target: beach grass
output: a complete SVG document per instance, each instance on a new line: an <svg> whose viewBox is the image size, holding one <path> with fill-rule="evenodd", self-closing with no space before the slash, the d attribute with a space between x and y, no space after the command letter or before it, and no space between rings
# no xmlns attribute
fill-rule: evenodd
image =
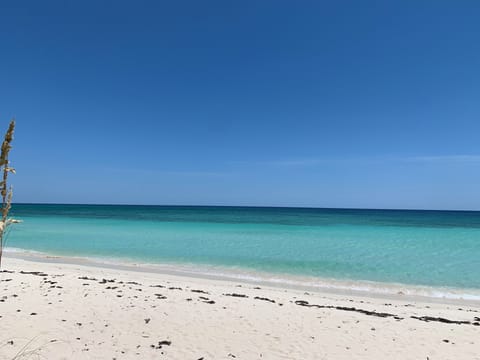
<svg viewBox="0 0 480 360"><path fill-rule="evenodd" d="M8 186L8 177L9 173L15 174L15 169L10 166L9 155L12 145L15 126L15 120L11 120L3 142L1 146L0 161L0 168L3 173L2 179L0 182L0 192L2 199L2 204L0 226L0 267L4 248L6 231L9 225L19 221L7 217L11 208L13 190L11 186Z"/></svg>

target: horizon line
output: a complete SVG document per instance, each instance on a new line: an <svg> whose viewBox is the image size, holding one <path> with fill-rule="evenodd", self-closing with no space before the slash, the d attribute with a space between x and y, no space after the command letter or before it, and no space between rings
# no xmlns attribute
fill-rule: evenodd
<svg viewBox="0 0 480 360"><path fill-rule="evenodd" d="M476 210L468 209L432 209L420 208L416 209L408 208L384 208L340 207L328 207L306 206L289 206L267 205L206 205L192 204L188 205L174 204L139 204L117 203L53 203L17 202L13 202L12 205L55 205L100 206L134 206L157 207L213 207L236 208L269 208L292 209L301 209L324 210L356 210L379 211L420 211L443 212L480 212L480 209Z"/></svg>

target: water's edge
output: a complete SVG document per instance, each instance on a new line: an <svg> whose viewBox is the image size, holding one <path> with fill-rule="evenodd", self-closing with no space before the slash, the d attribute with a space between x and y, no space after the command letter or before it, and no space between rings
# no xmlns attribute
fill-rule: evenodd
<svg viewBox="0 0 480 360"><path fill-rule="evenodd" d="M50 263L73 265L139 272L161 274L184 277L220 281L235 282L280 288L333 294L338 295L355 296L417 302L464 305L480 307L480 290L456 288L421 286L406 284L366 281L342 280L317 277L306 277L277 273L272 273L243 269L234 269L217 266L209 266L193 264L180 264L140 263L125 259L86 257L61 256L48 253L15 248L4 248L4 257L18 259L31 262Z"/></svg>

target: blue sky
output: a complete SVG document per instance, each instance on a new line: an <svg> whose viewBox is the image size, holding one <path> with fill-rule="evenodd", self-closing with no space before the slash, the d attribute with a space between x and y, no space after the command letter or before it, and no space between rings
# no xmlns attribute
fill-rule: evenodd
<svg viewBox="0 0 480 360"><path fill-rule="evenodd" d="M480 209L480 23L480 3L476 1L162 1L16 1L0 3L0 122L5 129L12 115L17 118L17 132L11 158L18 172L14 179L16 202L187 204L392 208Z"/></svg>

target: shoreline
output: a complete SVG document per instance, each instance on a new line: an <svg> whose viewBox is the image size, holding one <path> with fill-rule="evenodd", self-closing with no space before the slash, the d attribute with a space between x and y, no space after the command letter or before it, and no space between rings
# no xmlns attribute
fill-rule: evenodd
<svg viewBox="0 0 480 360"><path fill-rule="evenodd" d="M480 319L480 305L463 305L459 306L420 299L412 300L403 296L386 301L385 297L377 297L300 290L241 282L143 271L91 266L84 264L25 260L6 256L0 274L0 359L24 358L73 359L201 359L205 360L222 359L249 360L304 359L308 360L329 359L361 359L378 360L388 358L405 360L428 359L442 360L453 359L479 359Z"/></svg>
<svg viewBox="0 0 480 360"><path fill-rule="evenodd" d="M166 275L184 278L202 279L223 282L237 282L245 284L266 286L275 288L314 292L338 295L365 297L376 299L395 300L473 306L480 307L480 289L468 289L444 287L438 287L359 280L344 280L315 277L305 277L286 274L270 273L243 269L237 270L222 267L191 264L162 264L142 263L116 258L109 259L101 258L65 256L14 248L5 248L4 257L34 262L55 264L74 265L105 269L120 270L152 274Z"/></svg>

